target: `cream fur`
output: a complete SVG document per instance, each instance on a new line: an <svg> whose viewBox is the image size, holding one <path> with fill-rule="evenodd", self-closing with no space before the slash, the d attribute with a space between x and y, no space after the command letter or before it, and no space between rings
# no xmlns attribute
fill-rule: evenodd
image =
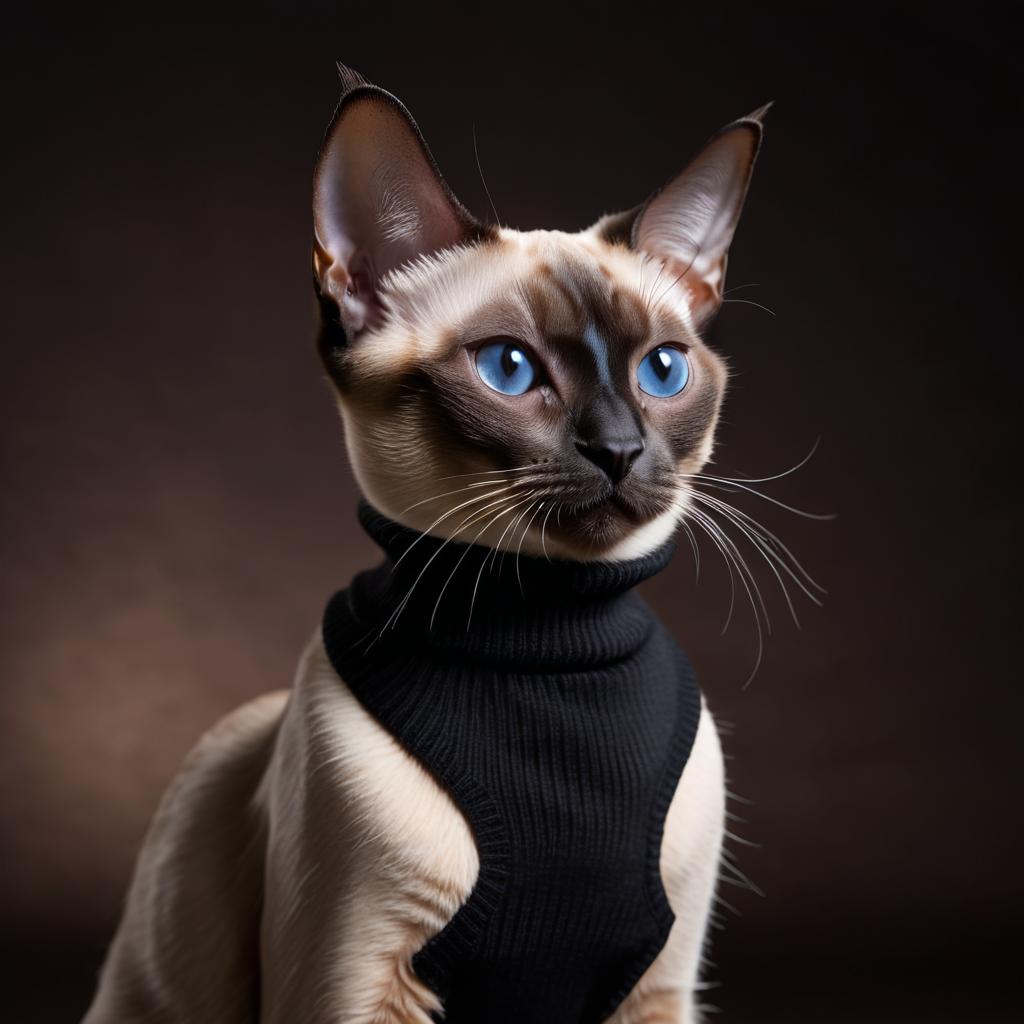
<svg viewBox="0 0 1024 1024"><path fill-rule="evenodd" d="M291 692L270 693L231 713L203 737L164 796L141 851L123 917L103 969L99 989L84 1024L255 1024L428 1024L437 998L411 971L411 956L453 915L473 887L480 863L469 826L447 792L365 711L328 662L318 627L303 653ZM697 1020L694 1000L702 943L715 885L724 821L723 761L713 721L704 707L695 744L667 815L661 862L664 887L677 918L665 947L611 1019L612 1024L677 1024Z"/></svg>
<svg viewBox="0 0 1024 1024"><path fill-rule="evenodd" d="M474 321L480 310L500 296L511 310L509 332L517 336L535 319L521 284L534 278L540 262L562 260L605 269L614 276L617 286L647 301L654 325L651 337L685 337L691 344L692 374L726 380L723 359L700 342L691 309L692 296L686 285L664 260L604 241L600 236L603 220L577 234L553 230L520 231L501 227L497 240L484 245L460 244L415 259L384 276L380 292L388 313L382 326L360 340L351 353L354 374L362 384L395 379L402 368L443 358L452 329ZM452 488L438 487L438 481L459 478L466 468L449 465L447 452L434 450L423 439L431 435L414 406L379 408L365 403L360 385L355 396L337 395L350 463L363 494L384 514L413 528L447 537L462 516L437 524L439 514L450 510L458 499L429 501L424 498ZM698 471L712 456L717 409L698 448L678 467L674 488L675 507L629 533L599 556L610 561L634 558L658 547L673 533L690 498L686 474ZM587 549L542 533L542 516L507 530L516 509L483 522L477 535L472 528L458 539L529 554L573 558L594 557ZM482 471L493 468L483 464L471 468ZM510 478L494 475L498 485Z"/></svg>

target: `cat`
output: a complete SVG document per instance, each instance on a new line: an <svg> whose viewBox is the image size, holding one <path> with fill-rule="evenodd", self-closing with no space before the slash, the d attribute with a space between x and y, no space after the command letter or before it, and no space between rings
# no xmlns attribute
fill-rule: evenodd
<svg viewBox="0 0 1024 1024"><path fill-rule="evenodd" d="M617 618L586 641L603 645L638 608L617 591L663 564L691 505L692 479L710 458L727 376L724 360L701 339L722 301L727 256L761 141L764 108L719 130L683 171L641 204L577 232L513 230L480 222L451 194L409 112L397 98L341 64L342 96L319 153L314 176L313 281L321 313L318 349L343 421L348 456L365 500L360 517L392 557L389 570L338 596L345 608L390 585L399 563L402 589L382 626L330 652L328 619L317 625L302 654L292 688L259 697L221 720L193 749L159 805L138 858L122 917L84 1024L137 1021L287 1024L426 1024L455 1011L415 965L494 875L494 826L465 810L466 787L448 786L356 692L354 681L370 658L396 658L410 631L456 624L450 635L492 642L473 615L502 626L515 647L518 608L541 607L542 642L516 657L570 659L549 632L561 620L565 579L606 587ZM654 888L640 927L658 923L657 941L625 973L608 967L610 1000L562 1019L629 1024L696 1021L701 952L714 894L724 829L724 771L715 722L697 690L681 761L654 819ZM486 1019L535 1020L513 1000ZM549 968L570 992L570 956ZM588 616L606 600L590 588L579 605ZM602 866L570 865L583 887ZM457 664L477 664L465 649L459 646ZM349 680L336 667L341 657L354 667ZM595 901L618 898L595 887Z"/></svg>

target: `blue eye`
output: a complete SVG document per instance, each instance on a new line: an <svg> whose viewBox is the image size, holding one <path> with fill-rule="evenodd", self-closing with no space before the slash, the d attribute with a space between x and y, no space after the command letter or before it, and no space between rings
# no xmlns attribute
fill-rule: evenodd
<svg viewBox="0 0 1024 1024"><path fill-rule="evenodd" d="M533 362L523 347L514 341L501 340L483 345L477 350L476 365L479 376L488 387L502 394L511 395L522 395L534 384L537 375Z"/></svg>
<svg viewBox="0 0 1024 1024"><path fill-rule="evenodd" d="M681 350L671 346L659 346L647 354L639 365L637 373L638 383L642 391L653 397L669 397L681 392L686 385L689 378L689 364L686 356Z"/></svg>

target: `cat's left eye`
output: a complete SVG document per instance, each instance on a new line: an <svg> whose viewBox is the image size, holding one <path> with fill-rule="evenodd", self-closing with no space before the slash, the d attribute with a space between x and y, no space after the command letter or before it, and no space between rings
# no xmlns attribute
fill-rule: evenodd
<svg viewBox="0 0 1024 1024"><path fill-rule="evenodd" d="M649 352L640 363L637 372L637 381L642 391L653 397L670 397L679 393L685 388L690 376L690 369L687 357L682 350L670 345L662 345Z"/></svg>
<svg viewBox="0 0 1024 1024"><path fill-rule="evenodd" d="M533 386L538 376L534 362L524 346L510 339L502 339L482 345L476 352L476 366L478 374L485 384L493 390L502 394L514 396L523 394Z"/></svg>

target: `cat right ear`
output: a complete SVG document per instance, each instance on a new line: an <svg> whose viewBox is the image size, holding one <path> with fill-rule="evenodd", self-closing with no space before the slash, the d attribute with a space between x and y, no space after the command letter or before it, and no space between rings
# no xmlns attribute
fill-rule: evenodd
<svg viewBox="0 0 1024 1024"><path fill-rule="evenodd" d="M694 321L698 328L709 321L721 305L728 251L743 206L763 132L763 119L771 103L718 131L686 168L637 208L602 218L594 227L600 237L661 258L687 290Z"/></svg>
<svg viewBox="0 0 1024 1024"><path fill-rule="evenodd" d="M317 159L313 195L314 234L313 265L315 283L321 298L333 301L346 339L352 341L361 331L378 326L384 320L378 285L386 273L418 257L481 236L487 230L459 203L443 179L413 118L397 98L339 63L343 92Z"/></svg>

